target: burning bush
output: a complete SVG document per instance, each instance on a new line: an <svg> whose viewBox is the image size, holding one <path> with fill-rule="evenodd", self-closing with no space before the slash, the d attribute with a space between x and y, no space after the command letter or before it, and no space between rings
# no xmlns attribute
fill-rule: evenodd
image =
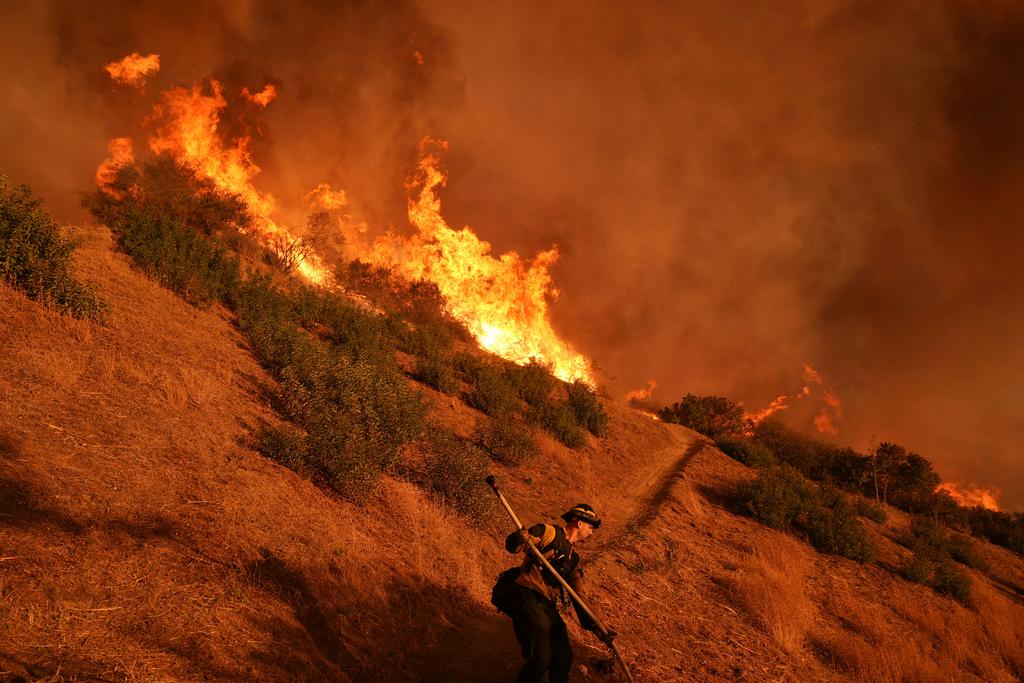
<svg viewBox="0 0 1024 683"><path fill-rule="evenodd" d="M107 307L91 287L79 283L72 277L70 269L74 244L61 236L59 228L26 186L12 187L5 176L0 175L0 277L30 297L74 317L100 319L104 317Z"/></svg>
<svg viewBox="0 0 1024 683"><path fill-rule="evenodd" d="M744 411L742 405L723 397L713 396L699 396L688 393L681 401L658 411L658 415L663 421L680 424L715 439L721 437L742 435L744 429Z"/></svg>
<svg viewBox="0 0 1024 683"><path fill-rule="evenodd" d="M211 180L199 177L195 172L165 153L138 163L130 163L118 167L110 182L102 188L86 194L81 202L98 221L115 230L127 220L138 217L140 211L153 217L159 217L180 228L207 236L227 237L252 226L253 218L244 201L238 196L218 188Z"/></svg>

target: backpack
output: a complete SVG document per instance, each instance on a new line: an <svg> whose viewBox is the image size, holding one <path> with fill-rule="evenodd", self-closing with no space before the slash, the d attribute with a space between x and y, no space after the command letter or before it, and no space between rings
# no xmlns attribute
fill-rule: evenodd
<svg viewBox="0 0 1024 683"><path fill-rule="evenodd" d="M521 597L521 587L516 583L516 579L520 576L521 568L517 566L506 570L499 574L491 594L491 603L500 611L511 617Z"/></svg>

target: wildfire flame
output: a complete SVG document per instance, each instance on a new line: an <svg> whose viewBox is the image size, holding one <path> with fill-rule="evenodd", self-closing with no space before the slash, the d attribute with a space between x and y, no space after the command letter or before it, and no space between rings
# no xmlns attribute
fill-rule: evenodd
<svg viewBox="0 0 1024 683"><path fill-rule="evenodd" d="M651 398L654 390L657 386L657 381L653 379L649 379L647 388L639 388L628 391L625 397L628 402L638 402L645 401Z"/></svg>
<svg viewBox="0 0 1024 683"><path fill-rule="evenodd" d="M581 380L593 386L593 379L587 360L555 334L548 317L548 300L557 297L548 268L557 261L557 247L538 253L528 265L515 251L493 257L490 243L480 239L467 225L458 230L448 226L442 215L437 189L446 185L447 177L440 167L438 152L447 150L447 141L425 138L421 144L421 155L417 172L409 184L408 216L418 233L406 239L389 233L376 240L359 257L371 263L392 267L406 279L427 281L436 284L450 314L465 325L483 348L516 363L525 364L535 359L551 365L553 374L564 381Z"/></svg>
<svg viewBox="0 0 1024 683"><path fill-rule="evenodd" d="M101 163L96 172L95 179L97 186L101 188L103 192L118 199L122 198L120 192L109 187L116 177L118 169L134 161L133 142L131 138L119 137L109 141L108 146L109 158Z"/></svg>
<svg viewBox="0 0 1024 683"><path fill-rule="evenodd" d="M465 325L482 348L522 365L534 359L551 366L553 374L564 381L582 380L593 387L594 382L588 362L556 334L548 318L548 300L557 297L548 268L557 261L557 247L539 253L529 263L513 252L494 257L489 243L482 240L467 226L455 231L444 220L437 191L447 183L437 152L447 149L447 142L427 138L421 145L421 159L409 186L408 216L417 233L407 239L389 233L368 244L359 238L366 225L352 218L346 225L355 233L346 246L356 257L376 265L392 266L397 274L411 280L424 280L436 284L451 315ZM167 153L222 189L240 196L254 216L254 232L267 245L296 239L272 218L277 202L271 194L257 190L253 181L260 172L249 151L250 137L242 136L233 141L223 141L217 129L227 104L220 82L210 78L208 91L200 82L189 88L175 87L165 92L147 123L160 126L148 141L153 153ZM111 143L111 157L97 170L97 182L104 188L116 168L130 159L131 139L123 138ZM332 273L312 250L297 267L298 274L321 287L334 285ZM341 208L349 204L345 193L322 182L303 199L327 210ZM243 89L241 97L261 105L269 104L277 94L272 85L255 94Z"/></svg>
<svg viewBox="0 0 1024 683"><path fill-rule="evenodd" d="M754 413L745 412L745 419L755 425L772 415L789 408L792 400L797 400L812 396L812 385L824 387L824 382L820 374L810 364L804 363L802 373L802 379L805 384L799 392L791 396L785 394L777 396L764 408ZM838 434L837 422L842 416L841 401L836 394L833 388L823 388L821 398L825 405L813 419L816 428L819 432L834 435Z"/></svg>
<svg viewBox="0 0 1024 683"><path fill-rule="evenodd" d="M206 94L201 84L194 84L191 89L176 87L164 92L161 103L154 110L153 120L164 123L149 140L150 147L154 153L167 152L194 170L198 175L209 179L222 189L240 196L254 215L254 230L265 243L272 244L276 240L294 241L294 237L271 217L276 205L274 197L255 188L252 179L261 172L249 153L249 136L241 136L232 145L222 142L218 132L221 113L227 105L220 82L210 79L211 94ZM297 266L298 273L311 282L321 286L333 283L333 275L314 253L309 253Z"/></svg>
<svg viewBox="0 0 1024 683"><path fill-rule="evenodd" d="M998 500L1002 493L1001 489L993 487L988 488L977 485L954 482L942 482L935 491L945 491L960 505L966 507L981 507L994 511L1000 511Z"/></svg>
<svg viewBox="0 0 1024 683"><path fill-rule="evenodd" d="M156 54L144 56L138 53L132 53L121 60L106 65L105 69L115 82L133 87L140 88L144 85L148 76L158 71L160 67L160 57Z"/></svg>
<svg viewBox="0 0 1024 683"><path fill-rule="evenodd" d="M251 93L248 87L242 87L241 96L248 101L263 107L265 107L277 98L277 92L274 85L268 83L263 90L257 93Z"/></svg>

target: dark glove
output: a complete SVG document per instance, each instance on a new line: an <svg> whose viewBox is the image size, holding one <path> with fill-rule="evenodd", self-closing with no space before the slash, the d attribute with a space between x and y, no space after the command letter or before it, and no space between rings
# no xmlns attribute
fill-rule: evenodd
<svg viewBox="0 0 1024 683"><path fill-rule="evenodd" d="M602 633L598 633L597 635L600 640L607 645L611 645L614 639L617 635L617 632L612 629L607 629Z"/></svg>

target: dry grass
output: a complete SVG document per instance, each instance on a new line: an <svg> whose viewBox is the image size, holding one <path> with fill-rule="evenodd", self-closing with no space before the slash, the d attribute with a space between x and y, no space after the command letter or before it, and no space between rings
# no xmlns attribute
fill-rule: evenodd
<svg viewBox="0 0 1024 683"><path fill-rule="evenodd" d="M815 615L815 608L805 593L806 577L811 565L807 549L796 541L779 535L775 544L756 546L740 567L738 575L732 579L732 594L736 603L755 619L756 623L786 652L796 655L804 649L805 640Z"/></svg>

